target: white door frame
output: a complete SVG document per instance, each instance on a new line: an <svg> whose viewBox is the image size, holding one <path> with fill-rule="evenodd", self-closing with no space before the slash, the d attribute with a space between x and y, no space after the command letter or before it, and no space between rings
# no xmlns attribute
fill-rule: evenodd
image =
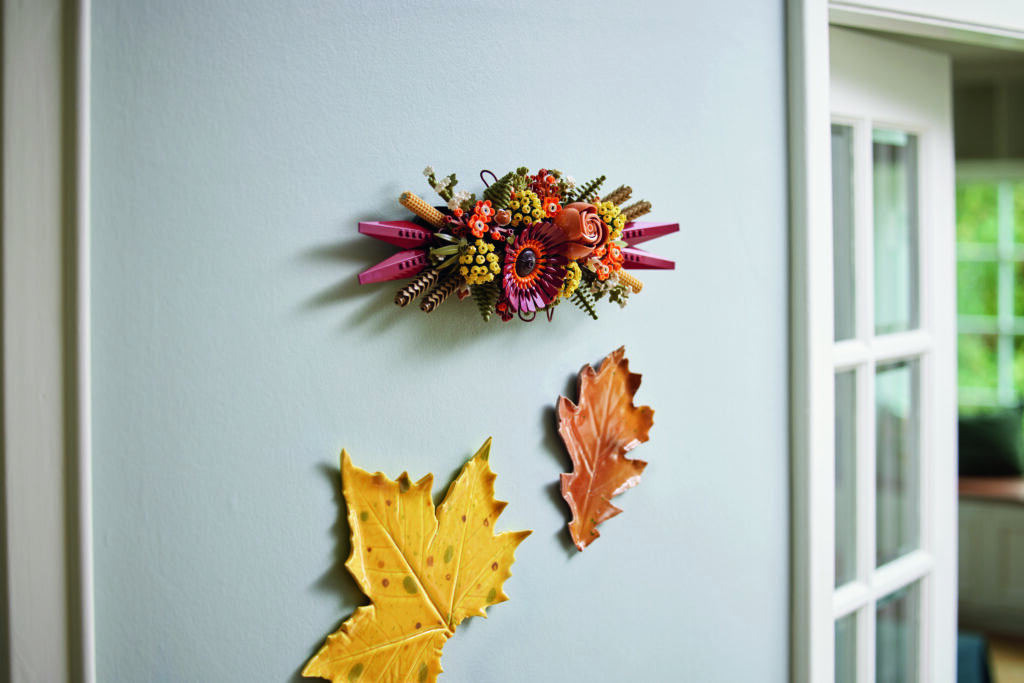
<svg viewBox="0 0 1024 683"><path fill-rule="evenodd" d="M6 0L2 3L3 49L3 192L2 257L3 437L0 497L4 547L0 552L0 599L7 609L0 616L6 638L0 645L0 679L23 683L94 680L89 345L89 147L90 1L35 0L28 2Z"/></svg>
<svg viewBox="0 0 1024 683"><path fill-rule="evenodd" d="M813 454L831 454L834 446L833 327L829 73L829 23L1024 51L1024 32L890 10L860 3L819 0L787 0L790 188L790 225L791 509L792 567L791 680L815 682L833 680L834 664L832 537L834 533L834 463Z"/></svg>

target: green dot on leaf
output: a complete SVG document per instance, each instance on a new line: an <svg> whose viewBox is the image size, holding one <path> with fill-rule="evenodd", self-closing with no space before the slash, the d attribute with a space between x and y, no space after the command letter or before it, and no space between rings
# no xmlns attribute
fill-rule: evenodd
<svg viewBox="0 0 1024 683"><path fill-rule="evenodd" d="M454 554L454 548L451 544L445 549L444 560L445 563L450 563L453 558Z"/></svg>
<svg viewBox="0 0 1024 683"><path fill-rule="evenodd" d="M416 582L414 580L411 576L406 576L403 581L403 586L406 591L411 594L416 594L417 590Z"/></svg>
<svg viewBox="0 0 1024 683"><path fill-rule="evenodd" d="M357 663L350 671L348 677L348 681L354 681L358 680L363 672L364 666L362 663Z"/></svg>

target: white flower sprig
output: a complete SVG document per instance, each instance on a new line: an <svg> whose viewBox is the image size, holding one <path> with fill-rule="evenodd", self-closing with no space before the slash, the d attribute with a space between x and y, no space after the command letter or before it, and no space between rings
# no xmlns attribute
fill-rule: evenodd
<svg viewBox="0 0 1024 683"><path fill-rule="evenodd" d="M470 199L470 193L466 191L461 190L456 192L448 202L449 209L453 211L461 206L462 204Z"/></svg>

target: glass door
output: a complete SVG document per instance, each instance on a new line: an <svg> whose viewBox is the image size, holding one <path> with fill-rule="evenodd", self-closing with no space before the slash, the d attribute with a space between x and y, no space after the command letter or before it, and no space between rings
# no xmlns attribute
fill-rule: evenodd
<svg viewBox="0 0 1024 683"><path fill-rule="evenodd" d="M955 395L952 200L952 151L950 134L948 61L945 57L834 28L831 33L833 308L832 370L834 385L834 574L830 628L834 631L834 680L846 682L908 683L915 681L951 681L955 630Z"/></svg>

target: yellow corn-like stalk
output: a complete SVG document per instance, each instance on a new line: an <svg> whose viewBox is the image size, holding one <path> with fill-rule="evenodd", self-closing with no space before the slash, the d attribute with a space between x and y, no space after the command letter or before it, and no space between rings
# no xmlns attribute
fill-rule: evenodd
<svg viewBox="0 0 1024 683"><path fill-rule="evenodd" d="M399 200L400 204L408 209L415 214L435 227L439 228L445 226L445 216L440 212L414 193L407 191L401 194Z"/></svg>
<svg viewBox="0 0 1024 683"><path fill-rule="evenodd" d="M627 286L635 293L639 293L643 287L643 282L630 273L623 269L618 271L618 278L620 283Z"/></svg>

